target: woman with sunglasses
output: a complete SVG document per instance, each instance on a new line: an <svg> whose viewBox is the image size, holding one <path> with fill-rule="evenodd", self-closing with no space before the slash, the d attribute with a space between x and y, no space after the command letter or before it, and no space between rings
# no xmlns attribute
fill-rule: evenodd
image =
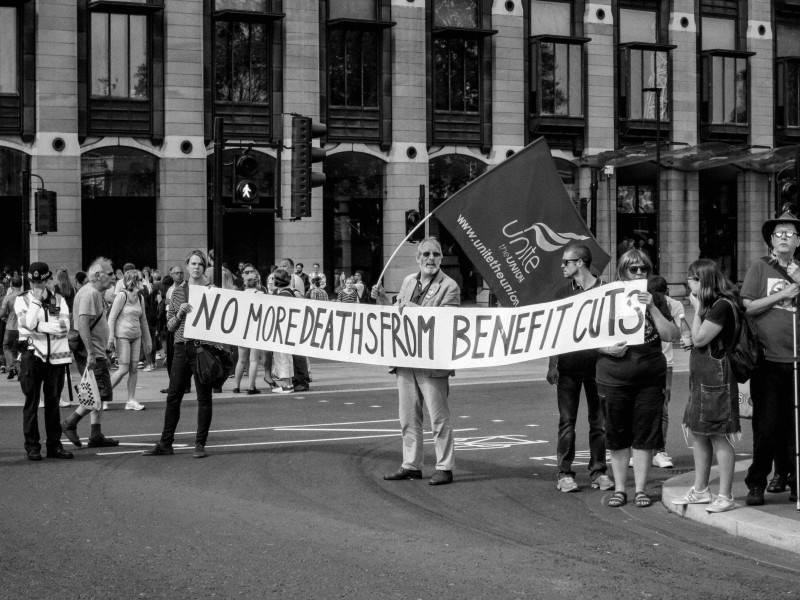
<svg viewBox="0 0 800 600"><path fill-rule="evenodd" d="M418 479L422 478L423 450L423 404L427 406L430 417L437 463L435 472L429 481L429 485L443 485L453 482L452 470L454 463L454 439L448 403L449 377L455 373L451 370L398 367L392 370L396 374L399 393L399 414L403 443L403 461L398 471L383 476L385 480L397 480ZM433 236L421 240L416 257L419 271L406 276L402 284L395 303L400 309L407 306L459 306L461 298L460 288L454 280L441 271L442 249L438 240ZM375 285L372 289L371 296L378 304L387 305L391 304L382 286Z"/></svg>
<svg viewBox="0 0 800 600"><path fill-rule="evenodd" d="M622 342L600 349L596 369L598 390L606 415L606 436L616 488L608 502L609 507L621 507L627 503L626 483L629 460L632 455L635 486L635 504L639 507L651 506L652 502L645 490L651 464L652 452L662 446L662 415L667 366L661 347L661 341L672 341L678 334L676 327L669 319L669 311L662 312L656 305L650 292L644 291L638 293L638 299L645 311L644 343L630 346ZM647 254L633 248L623 255L618 262L618 278L622 281L645 280L652 271L652 264Z"/></svg>
<svg viewBox="0 0 800 600"><path fill-rule="evenodd" d="M736 291L715 262L708 259L701 259L691 264L688 271L687 283L691 291L689 298L695 312L692 328L693 346L690 357L690 397L684 413L683 423L684 433L691 433L695 470L694 486L681 498L672 502L677 505L708 504L706 511L712 513L728 511L735 508L732 491L735 462L734 443L740 436L738 401L738 386L725 351L734 340L736 329L736 318L734 310L739 310L740 303ZM708 487L712 456L716 456L719 469L719 495L713 496Z"/></svg>

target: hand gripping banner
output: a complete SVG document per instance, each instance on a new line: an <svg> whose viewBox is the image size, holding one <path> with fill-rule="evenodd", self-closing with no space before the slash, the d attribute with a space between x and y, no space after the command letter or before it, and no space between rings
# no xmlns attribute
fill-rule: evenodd
<svg viewBox="0 0 800 600"><path fill-rule="evenodd" d="M458 369L506 365L573 351L604 347L621 341L640 345L644 340L645 308L638 302L637 293L646 289L646 281L611 283L563 300L514 308L452 307L406 307L402 312L394 306L324 302L190 285L189 302L193 308L186 318L185 333L187 338L340 361L378 365L433 369Z"/></svg>

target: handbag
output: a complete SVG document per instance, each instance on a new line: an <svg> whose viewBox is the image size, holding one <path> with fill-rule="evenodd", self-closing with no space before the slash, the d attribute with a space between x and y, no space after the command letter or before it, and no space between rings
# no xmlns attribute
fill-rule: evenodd
<svg viewBox="0 0 800 600"><path fill-rule="evenodd" d="M208 345L195 341L196 351L196 358L197 378L200 384L209 385L213 388L220 388L228 378L233 367L233 364L227 352L214 346Z"/></svg>
<svg viewBox="0 0 800 600"><path fill-rule="evenodd" d="M78 386L78 402L83 407L98 411L102 409L102 403L95 376L93 370L87 367Z"/></svg>
<svg viewBox="0 0 800 600"><path fill-rule="evenodd" d="M69 329L67 336L68 344L71 352L76 355L85 356L87 355L85 346L79 332L77 329ZM97 316L90 326L90 332L92 331L99 321L104 316L102 312L101 314Z"/></svg>

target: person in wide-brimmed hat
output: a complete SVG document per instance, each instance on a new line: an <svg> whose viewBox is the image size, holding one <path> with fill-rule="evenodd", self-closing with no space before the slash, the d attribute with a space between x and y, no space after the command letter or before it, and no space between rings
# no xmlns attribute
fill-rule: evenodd
<svg viewBox="0 0 800 600"><path fill-rule="evenodd" d="M795 464L793 459L794 431L793 398L790 390L794 389L795 325L796 298L800 292L800 264L793 258L800 242L800 221L795 214L787 211L776 218L767 220L762 227L763 238L771 249L771 254L754 262L748 270L741 288L741 296L748 316L752 318L764 350L764 357L750 379L753 398L757 399L753 408L753 459L745 480L749 490L746 501L748 505L764 505L764 491L783 492L788 485L792 490L791 498L796 498ZM772 470L774 460L775 470L772 479L768 484L767 478Z"/></svg>

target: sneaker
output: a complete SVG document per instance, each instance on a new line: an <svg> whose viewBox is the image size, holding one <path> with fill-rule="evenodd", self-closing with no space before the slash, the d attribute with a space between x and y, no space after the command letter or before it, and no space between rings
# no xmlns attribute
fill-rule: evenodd
<svg viewBox="0 0 800 600"><path fill-rule="evenodd" d="M115 439L107 437L101 434L101 435L94 437L95 438L90 437L88 443L88 447L92 448L93 447L115 447L119 445L119 441Z"/></svg>
<svg viewBox="0 0 800 600"><path fill-rule="evenodd" d="M140 370L144 369L145 365L146 364L142 361L139 361L137 364L137 368Z"/></svg>
<svg viewBox="0 0 800 600"><path fill-rule="evenodd" d="M8 373L7 380L13 380L16 376L17 378L17 371L15 368L11 368Z"/></svg>
<svg viewBox="0 0 800 600"><path fill-rule="evenodd" d="M142 455L147 456L158 456L173 455L174 453L172 446L164 446L157 442L153 447L142 451Z"/></svg>
<svg viewBox="0 0 800 600"><path fill-rule="evenodd" d="M271 392L276 393L285 394L294 392L295 388L294 387L290 385L291 386L279 386L272 388Z"/></svg>
<svg viewBox="0 0 800 600"><path fill-rule="evenodd" d="M721 495L717 495L711 503L704 509L710 513L716 513L728 511L737 507L732 497L731 498L727 498Z"/></svg>
<svg viewBox="0 0 800 600"><path fill-rule="evenodd" d="M628 464L628 466L632 468L634 466L633 463L633 459L632 455L629 459Z"/></svg>
<svg viewBox="0 0 800 600"><path fill-rule="evenodd" d="M6 373L6 367L4 365L0 365L0 373Z"/></svg>
<svg viewBox="0 0 800 600"><path fill-rule="evenodd" d="M204 445L200 444L196 444L195 449L193 453L193 458L204 458L208 455L205 451Z"/></svg>
<svg viewBox="0 0 800 600"><path fill-rule="evenodd" d="M66 400L60 399L59 402L59 407L68 407L70 406L70 402Z"/></svg>
<svg viewBox="0 0 800 600"><path fill-rule="evenodd" d="M696 491L694 487L691 487L687 493L682 498L671 501L673 504L678 505L701 504L707 504L712 502L712 495L707 487L705 491Z"/></svg>
<svg viewBox="0 0 800 600"><path fill-rule="evenodd" d="M156 351L155 358L157 360L161 360L165 358L160 350L157 353Z"/></svg>
<svg viewBox="0 0 800 600"><path fill-rule="evenodd" d="M591 483L591 487L595 489L599 489L604 491L612 489L614 487L614 483L612 479L605 474L600 474L593 478Z"/></svg>
<svg viewBox="0 0 800 600"><path fill-rule="evenodd" d="M146 409L146 407L135 399L131 399L126 403L125 410L133 410L138 411Z"/></svg>
<svg viewBox="0 0 800 600"><path fill-rule="evenodd" d="M563 475L559 477L557 485L557 489L561 491L566 493L579 491L579 487L575 481L574 478L568 475Z"/></svg>
<svg viewBox="0 0 800 600"><path fill-rule="evenodd" d="M106 401L102 401L102 410L105 411L109 410L109 402Z"/></svg>
<svg viewBox="0 0 800 600"><path fill-rule="evenodd" d="M764 505L764 490L758 487L754 487L750 489L746 498L746 504L749 506L759 506Z"/></svg>
<svg viewBox="0 0 800 600"><path fill-rule="evenodd" d="M148 364L148 365L144 367L143 372L151 372L155 370L156 368L157 367L153 364Z"/></svg>
<svg viewBox="0 0 800 600"><path fill-rule="evenodd" d="M652 459L652 466L660 468L673 468L673 463L670 457L664 451L660 451L655 454Z"/></svg>
<svg viewBox="0 0 800 600"><path fill-rule="evenodd" d="M771 493L781 493L785 491L788 485L785 477L779 474L777 474L772 477L766 489L766 492Z"/></svg>

